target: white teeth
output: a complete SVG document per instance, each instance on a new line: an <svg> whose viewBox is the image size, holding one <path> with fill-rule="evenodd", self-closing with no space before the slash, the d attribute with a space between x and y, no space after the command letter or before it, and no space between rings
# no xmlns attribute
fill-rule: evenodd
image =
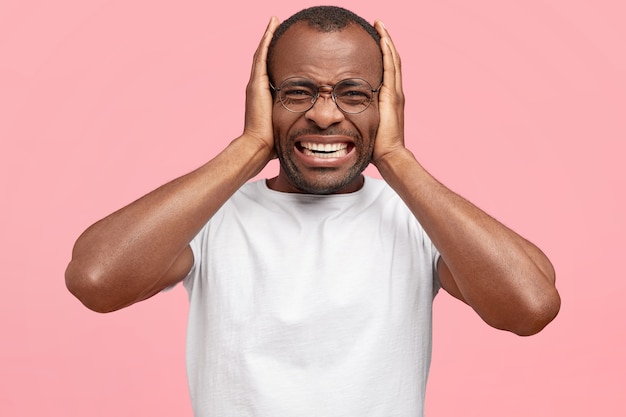
<svg viewBox="0 0 626 417"><path fill-rule="evenodd" d="M300 142L300 146L304 154L314 156L318 158L336 158L341 157L347 154L348 144L346 143L334 143L326 144L310 142Z"/></svg>
<svg viewBox="0 0 626 417"><path fill-rule="evenodd" d="M337 143L327 144L307 142L301 142L300 146L301 145L304 149L316 152L334 152L347 149L348 145L345 143Z"/></svg>
<svg viewBox="0 0 626 417"><path fill-rule="evenodd" d="M345 148L332 152L317 152L310 150L306 148L303 148L303 152L305 155L309 155L314 156L318 158L324 159L325 158L336 158L344 156L347 154L347 150Z"/></svg>

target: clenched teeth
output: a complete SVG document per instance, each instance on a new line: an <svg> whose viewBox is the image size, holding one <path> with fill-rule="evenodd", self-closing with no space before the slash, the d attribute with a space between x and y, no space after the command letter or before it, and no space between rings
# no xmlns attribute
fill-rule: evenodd
<svg viewBox="0 0 626 417"><path fill-rule="evenodd" d="M347 143L333 143L327 144L308 142L301 142L300 144L302 148L318 152L334 152L343 149L347 149L348 146Z"/></svg>
<svg viewBox="0 0 626 417"><path fill-rule="evenodd" d="M304 154L307 155L315 156L319 158L335 158L343 156L347 154L348 143L335 143L327 144L308 142L301 142L300 145Z"/></svg>

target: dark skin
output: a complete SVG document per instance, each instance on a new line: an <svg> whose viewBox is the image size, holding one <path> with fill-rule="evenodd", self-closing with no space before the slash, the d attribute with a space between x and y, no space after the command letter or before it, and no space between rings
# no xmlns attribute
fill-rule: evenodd
<svg viewBox="0 0 626 417"><path fill-rule="evenodd" d="M274 101L272 118L276 150L281 161L279 175L268 182L271 188L285 192L329 193L343 193L357 191L363 184L361 173L370 163L379 122L378 103L376 99L363 113L347 114L341 111L333 101L328 87L310 110L304 113L292 113L283 108L279 100ZM382 79L382 66L380 50L371 37L360 27L353 25L341 31L321 34L305 24L299 23L291 27L277 43L272 64L272 74L277 84L290 77L304 77L315 81L318 85L331 86L344 79L360 78L377 87ZM305 154L302 144L346 145L347 155L337 158L319 158Z"/></svg>
<svg viewBox="0 0 626 417"><path fill-rule="evenodd" d="M384 82L377 98L365 112L357 115L347 115L339 110L326 92L307 113L290 113L272 99L266 67L267 48L278 22L272 18L256 52L248 85L244 131L216 157L198 169L161 187L88 228L77 241L66 274L67 286L84 304L95 311L106 312L116 310L145 299L182 280L194 262L189 243L202 227L232 194L279 153L282 166L277 177L268 180L268 185L279 192L353 192L363 185L361 166L371 162L379 171L384 180L398 193L422 225L442 255L438 265L440 283L446 291L469 305L491 326L525 336L538 332L556 316L560 305L553 268L547 257L535 246L441 184L424 169L404 143L404 101L400 58L388 33L380 21L375 26L382 38L383 64L380 68L380 51L374 41L360 27L352 25L339 32L320 33L299 22L291 27L276 46L272 71L277 83L290 76L307 76L320 85L332 85L345 78L360 77L377 86L381 78ZM304 155L302 144L313 143L348 143L347 155L329 160Z"/></svg>

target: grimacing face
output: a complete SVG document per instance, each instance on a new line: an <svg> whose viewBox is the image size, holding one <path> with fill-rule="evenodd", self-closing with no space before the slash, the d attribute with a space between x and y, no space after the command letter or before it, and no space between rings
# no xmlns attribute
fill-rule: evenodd
<svg viewBox="0 0 626 417"><path fill-rule="evenodd" d="M360 114L345 114L337 106L329 93L324 90L311 109L303 113L293 113L284 108L279 99L275 98L273 110L273 122L275 146L280 163L279 175L268 182L269 187L277 191L319 194L344 193L356 191L362 186L362 172L370 163L379 122L378 97L376 93L369 107ZM383 73L381 52L375 41L360 26L352 24L340 31L324 33L311 28L304 22L299 22L290 27L277 42L271 64L272 82L277 87L287 78L296 76L308 78L316 82L318 86L334 86L337 82L349 78L362 78L375 88L380 85Z"/></svg>

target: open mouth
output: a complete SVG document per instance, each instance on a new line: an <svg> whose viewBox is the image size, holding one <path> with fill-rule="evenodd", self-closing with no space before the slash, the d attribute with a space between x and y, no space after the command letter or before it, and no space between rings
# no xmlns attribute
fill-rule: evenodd
<svg viewBox="0 0 626 417"><path fill-rule="evenodd" d="M336 158L344 156L349 152L352 145L345 143L327 143L299 142L296 146L303 154L320 158Z"/></svg>

